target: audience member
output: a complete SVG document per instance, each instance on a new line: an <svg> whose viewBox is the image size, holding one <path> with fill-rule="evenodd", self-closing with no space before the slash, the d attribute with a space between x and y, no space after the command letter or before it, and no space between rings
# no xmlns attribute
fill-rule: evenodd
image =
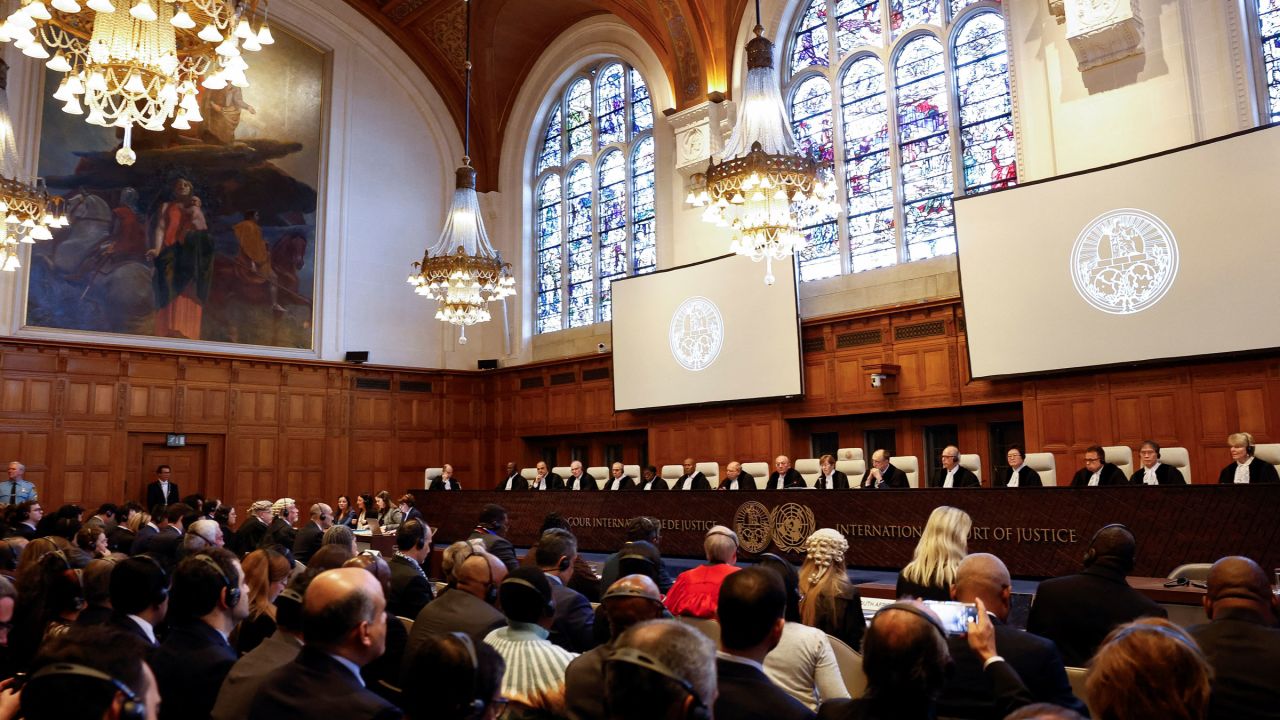
<svg viewBox="0 0 1280 720"><path fill-rule="evenodd" d="M786 456L781 455L776 458L774 463L775 471L771 473L767 480L765 490L775 490L794 487L805 487L806 483L801 475L792 466L790 459Z"/></svg>
<svg viewBox="0 0 1280 720"><path fill-rule="evenodd" d="M116 526L116 517L118 510L117 506L112 503L104 503L99 506L96 512L85 521L85 527L95 527L101 530L105 533L108 532Z"/></svg>
<svg viewBox="0 0 1280 720"><path fill-rule="evenodd" d="M685 720L709 718L717 694L716 655L714 642L697 630L674 620L652 620L637 624L619 636L606 660L604 692L608 718L615 720L652 720L656 718L679 718Z"/></svg>
<svg viewBox="0 0 1280 720"><path fill-rule="evenodd" d="M16 536L0 539L0 576L12 579L15 575L19 560L28 543L25 538Z"/></svg>
<svg viewBox="0 0 1280 720"><path fill-rule="evenodd" d="M721 635L716 664L718 694L714 704L714 714L723 718L773 720L813 718L814 712L771 681L764 671L763 663L767 655L778 646L784 628L787 597L783 583L775 571L760 567L752 567L737 572L724 579L719 592L718 612Z"/></svg>
<svg viewBox="0 0 1280 720"><path fill-rule="evenodd" d="M483 642L477 643L466 633L450 633L428 637L416 654L406 657L407 674L416 681L405 686L405 707L407 720L493 720L504 715L506 700L501 696L500 689L506 666L501 656L491 647Z"/></svg>
<svg viewBox="0 0 1280 720"><path fill-rule="evenodd" d="M333 513L330 507L324 503L315 503L309 509L309 520L303 527L298 529L292 548L294 557L297 561L306 564L323 543L324 534L333 524Z"/></svg>
<svg viewBox="0 0 1280 720"><path fill-rule="evenodd" d="M83 527L76 534L75 543L81 550L89 554L96 559L103 558L110 554L106 535L100 527Z"/></svg>
<svg viewBox="0 0 1280 720"><path fill-rule="evenodd" d="M518 563L513 545L504 536L507 529L508 516L507 512L502 506L495 504L488 504L482 509L477 525L467 539L479 539L483 541L487 551L498 558L505 564L509 571L516 570Z"/></svg>
<svg viewBox="0 0 1280 720"><path fill-rule="evenodd" d="M971 517L964 511L950 506L939 506L933 510L913 552L913 559L899 574L895 594L899 598L917 598L931 600L950 600L950 587L955 577L956 570L967 552L967 538L972 525Z"/></svg>
<svg viewBox="0 0 1280 720"><path fill-rule="evenodd" d="M314 575L324 571L338 568L357 555L353 547L354 543L349 545L335 544L325 544L313 555L307 567L308 573Z"/></svg>
<svg viewBox="0 0 1280 720"><path fill-rule="evenodd" d="M708 563L688 570L679 575L665 598L665 605L673 615L715 619L721 584L727 576L738 571L737 562L738 539L736 533L724 526L716 525L707 531L704 540L704 552Z"/></svg>
<svg viewBox="0 0 1280 720"><path fill-rule="evenodd" d="M1229 435L1227 440L1232 461L1220 473L1218 483L1223 484L1239 484L1280 483L1280 475L1274 466L1267 462L1254 458L1254 441L1252 435L1246 432L1238 432Z"/></svg>
<svg viewBox="0 0 1280 720"><path fill-rule="evenodd" d="M960 450L955 445L948 445L942 451L940 456L942 468L930 479L929 486L936 488L980 487L981 483L974 473L960 465Z"/></svg>
<svg viewBox="0 0 1280 720"><path fill-rule="evenodd" d="M69 549L64 538L39 538L29 544L25 554L39 555L33 562L19 568L16 585L19 593L10 641L11 654L18 669L25 668L42 643L53 637L66 633L76 618L84 603L80 577L72 563ZM46 543L57 543L56 550L41 552ZM86 563L77 563L81 568Z"/></svg>
<svg viewBox="0 0 1280 720"><path fill-rule="evenodd" d="M104 718L134 718L138 720L156 720L161 696L155 676L145 660L145 652L138 640L107 627L84 627L52 640L42 648L31 667L32 672L20 694L21 714L25 720L100 720ZM125 712L128 707L134 708L132 713Z"/></svg>
<svg viewBox="0 0 1280 720"><path fill-rule="evenodd" d="M269 673L293 661L301 650L303 637L302 616L303 597L312 578L299 574L275 599L276 631L234 664L223 682L211 714L212 720L240 720L247 716L252 701Z"/></svg>
<svg viewBox="0 0 1280 720"><path fill-rule="evenodd" d="M296 539L297 531L295 527L299 517L299 512L294 498L279 498L272 506L271 511L273 515L266 538L261 542L260 547L278 545L288 549L292 548ZM246 552L250 551L246 547Z"/></svg>
<svg viewBox="0 0 1280 720"><path fill-rule="evenodd" d="M171 566L178 560L178 551L182 544L185 520L191 511L190 507L182 503L165 506L158 519L153 513L154 526L158 529L153 533L140 533L131 550L132 555L147 553L154 556L167 566Z"/></svg>
<svg viewBox="0 0 1280 720"><path fill-rule="evenodd" d="M1215 720L1250 720L1276 717L1280 710L1280 684L1277 680L1277 670L1280 666L1280 630L1276 625L1280 602L1262 568L1250 558L1234 556L1219 559L1211 569L1203 602L1209 623L1192 626L1189 631L1203 651L1214 672L1208 718Z"/></svg>
<svg viewBox="0 0 1280 720"><path fill-rule="evenodd" d="M575 555L572 567L572 574L567 583L568 587L580 593L592 603L598 603L600 599L600 587L601 579L595 572L588 561L580 555ZM540 535L550 529L557 528L572 532L568 523L559 512L552 511L545 516L540 531ZM536 565L536 552L528 552L521 560L522 565Z"/></svg>
<svg viewBox="0 0 1280 720"><path fill-rule="evenodd" d="M441 571L445 581L446 587L453 587L456 581L455 570L460 563L471 555L477 552L488 554L483 541L477 538L463 541L457 541L451 544L442 551L441 558Z"/></svg>
<svg viewBox="0 0 1280 720"><path fill-rule="evenodd" d="M1007 449L1006 460L1009 465L996 473L994 487L1006 487L1010 488L1025 487L1039 487L1043 485L1042 480L1038 473L1025 464L1025 450L1019 445L1012 445Z"/></svg>
<svg viewBox="0 0 1280 720"><path fill-rule="evenodd" d="M221 504L216 511L212 519L217 523L224 538L226 548L238 554L241 552L238 545L238 536L234 530L237 520L237 510L229 504Z"/></svg>
<svg viewBox="0 0 1280 720"><path fill-rule="evenodd" d="M540 712L558 716L565 715L564 681L566 667L577 656L549 641L549 629L556 613L550 581L542 571L534 568L516 568L504 579L499 588L499 600L508 624L489 633L484 640L502 656L506 664L502 685L502 695L520 711Z"/></svg>
<svg viewBox="0 0 1280 720"><path fill-rule="evenodd" d="M612 650L613 642L625 631L638 623L663 617L665 612L658 588L651 578L641 575L630 575L619 580L609 587L601 603L604 621L609 627L609 641L586 652L571 661L566 671L565 694L569 720L606 720L605 700L599 691L605 682L605 663Z"/></svg>
<svg viewBox="0 0 1280 720"><path fill-rule="evenodd" d="M636 554L635 543L644 543L652 548L651 554L656 558L656 574L655 579L661 592L667 593L674 581L660 555L661 523L657 518L645 516L636 516L628 520L625 532L626 543L620 551L607 557L602 567L600 584L601 588L607 588L620 577L626 574L619 571L619 560L625 554ZM649 549L642 549L639 554L650 555Z"/></svg>
<svg viewBox="0 0 1280 720"><path fill-rule="evenodd" d="M274 601L286 586L291 569L287 558L275 550L262 548L245 555L242 565L245 582L248 588L248 615L237 627L231 642L240 656L254 649L264 640L272 636L276 629L276 608Z"/></svg>
<svg viewBox="0 0 1280 720"><path fill-rule="evenodd" d="M1125 578L1135 564L1136 542L1131 532L1123 525L1113 524L1101 528L1093 537L1084 559L1084 569L1078 574L1045 580L1038 585L1027 625L1027 631L1054 641L1068 666L1084 667L1108 633L1116 626L1144 616L1167 617L1167 612L1156 603L1128 585Z"/></svg>
<svg viewBox="0 0 1280 720"><path fill-rule="evenodd" d="M192 554L210 548L225 546L225 538L220 527L215 520L201 518L191 523L187 528L182 540L183 554Z"/></svg>
<svg viewBox="0 0 1280 720"><path fill-rule="evenodd" d="M507 574L506 567L496 558L486 552L473 550L472 554L459 563L455 570L456 584L443 592L417 615L406 647L406 657L414 656L417 648L430 636L456 632L467 634L477 643L482 642L489 633L506 624L506 617L495 606L498 596L498 587ZM406 680L403 684L407 688L411 683Z"/></svg>
<svg viewBox="0 0 1280 720"><path fill-rule="evenodd" d="M822 528L810 535L805 544L806 558L799 572L799 621L840 639L856 651L860 648L866 625L860 594L849 580L845 559L848 543L844 535L832 529Z"/></svg>
<svg viewBox="0 0 1280 720"><path fill-rule="evenodd" d="M777 555L767 553L761 556L759 567L776 572L783 582L787 600L784 616L785 624L777 647L766 656L763 665L765 673L775 684L815 712L820 704L828 700L849 697L849 693L841 676L834 652L825 631L800 623L799 606L800 602L799 575L792 564Z"/></svg>
<svg viewBox="0 0 1280 720"><path fill-rule="evenodd" d="M1140 465L1130 478L1131 484L1138 485L1181 485L1186 484L1186 479L1178 470L1171 466L1161 463L1161 449L1159 444L1151 440L1145 440L1140 447L1139 453Z"/></svg>
<svg viewBox="0 0 1280 720"><path fill-rule="evenodd" d="M248 516L236 532L236 549L242 553L247 553L259 547L270 531L272 520L272 502L267 500L259 500L251 504L246 512Z"/></svg>
<svg viewBox="0 0 1280 720"><path fill-rule="evenodd" d="M423 566L430 558L432 532L430 527L421 519L411 519L401 524L396 531L397 552L388 560L391 573L390 593L387 598L388 610L392 615L411 618L416 617L423 607L433 599L433 590Z"/></svg>
<svg viewBox="0 0 1280 720"><path fill-rule="evenodd" d="M550 628L550 641L572 652L579 653L590 649L596 645L593 635L594 613L586 597L566 585L574 572L573 565L577 555L577 540L569 530L551 527L542 534L534 550L536 565L547 577L551 587L556 612Z"/></svg>
<svg viewBox="0 0 1280 720"><path fill-rule="evenodd" d="M380 583L373 575L357 568L341 568L316 575L304 594L302 623L305 644L295 659L266 676L252 703L247 717L251 720L276 720L330 715L348 720L397 720L403 716L399 709L365 687L360 676L360 668L383 654L386 634L386 605Z"/></svg>
<svg viewBox="0 0 1280 720"><path fill-rule="evenodd" d="M1128 480L1119 467L1112 463L1107 462L1105 451L1101 446L1094 445L1087 448L1084 453L1084 465L1082 469L1076 472L1072 479L1071 486L1076 487L1112 486L1128 484Z"/></svg>
<svg viewBox="0 0 1280 720"><path fill-rule="evenodd" d="M384 652L364 665L360 673L365 685L397 707L402 700L399 685L402 665L408 640L408 631L404 624L387 609ZM366 551L347 561L343 566L362 568L374 576L381 586L384 597L389 595L392 577L390 566L385 558Z"/></svg>
<svg viewBox="0 0 1280 720"><path fill-rule="evenodd" d="M321 550L324 546L331 545L338 545L347 548L352 556L358 553L358 549L354 532L348 527L344 525L334 525L323 532L321 544ZM308 562L304 564L310 566L312 562ZM319 552L318 548L315 552Z"/></svg>
<svg viewBox="0 0 1280 720"><path fill-rule="evenodd" d="M0 674L4 677L12 677L16 670L8 650L10 631L13 623L18 595L17 590L13 584L8 578L0 577Z"/></svg>
<svg viewBox="0 0 1280 720"><path fill-rule="evenodd" d="M1051 703L1080 712L1086 712L1085 706L1072 692L1060 654L1053 642L1006 624L1011 608L1011 579L1005 564L994 555L979 553L967 556L960 564L951 590L954 600L967 603L982 599L994 627L996 650L1017 672L1035 701ZM1005 713L983 678L983 670L977 656L960 636L949 636L948 641L950 655L954 660L954 670L948 674L947 682L938 703L938 714L949 717L999 720Z"/></svg>
<svg viewBox="0 0 1280 720"><path fill-rule="evenodd" d="M1048 703L1035 703L1022 707L1005 717L1005 720L1087 720L1087 716L1072 710Z"/></svg>
<svg viewBox="0 0 1280 720"><path fill-rule="evenodd" d="M128 554L132 548L140 528L150 522L150 516L135 503L131 503L127 508L125 515L113 530L108 533L108 547L113 552Z"/></svg>
<svg viewBox="0 0 1280 720"><path fill-rule="evenodd" d="M863 488L877 488L904 489L910 487L906 474L891 463L891 455L885 449L876 449L871 455L871 465L866 472L860 484Z"/></svg>
<svg viewBox="0 0 1280 720"><path fill-rule="evenodd" d="M31 540L37 537L37 525L43 517L43 508L38 500L33 499L17 503L12 519L13 525L11 530L12 534Z"/></svg>
<svg viewBox="0 0 1280 720"><path fill-rule="evenodd" d="M81 576L85 606L76 618L75 625L80 626L110 624L113 612L110 591L111 576L117 562L116 558L108 556L91 561L82 572Z"/></svg>
<svg viewBox="0 0 1280 720"><path fill-rule="evenodd" d="M209 717L222 682L237 657L227 638L236 625L249 614L248 589L239 560L226 549L213 549L186 558L178 564L173 574L171 600L168 615L171 626L168 636L151 657L164 702L161 707L160 720L196 720Z"/></svg>
<svg viewBox="0 0 1280 720"><path fill-rule="evenodd" d="M111 623L117 629L135 635L146 643L149 649L158 646L156 630L166 618L169 602L169 577L159 563L148 556L138 556L123 560L116 564L111 573L109 590L113 612Z"/></svg>
<svg viewBox="0 0 1280 720"><path fill-rule="evenodd" d="M1162 618L1145 618L1118 627L1109 634L1090 663L1086 689L1091 716L1096 720L1146 720L1154 717L1163 720L1202 720L1206 718L1210 701L1213 670L1194 640L1182 629Z"/></svg>

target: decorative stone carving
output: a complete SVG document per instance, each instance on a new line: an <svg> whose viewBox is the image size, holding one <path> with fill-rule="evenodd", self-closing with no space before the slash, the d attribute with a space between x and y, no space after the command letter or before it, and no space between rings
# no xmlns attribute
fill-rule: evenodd
<svg viewBox="0 0 1280 720"><path fill-rule="evenodd" d="M710 156L721 151L730 128L728 119L732 116L732 103L706 101L670 115L666 118L673 128L676 141L677 154L676 161L677 170L686 176L705 171Z"/></svg>
<svg viewBox="0 0 1280 720"><path fill-rule="evenodd" d="M1064 24L1066 15L1065 5L1065 0L1047 0L1048 8L1052 16L1058 24Z"/></svg>
<svg viewBox="0 0 1280 720"><path fill-rule="evenodd" d="M1080 72L1117 61L1143 52L1143 25L1136 0L1064 0L1068 41L1076 55Z"/></svg>

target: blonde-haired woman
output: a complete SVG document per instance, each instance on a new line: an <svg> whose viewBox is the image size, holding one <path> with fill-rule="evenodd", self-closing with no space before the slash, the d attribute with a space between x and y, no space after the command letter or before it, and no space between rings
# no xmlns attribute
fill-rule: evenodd
<svg viewBox="0 0 1280 720"><path fill-rule="evenodd" d="M810 535L805 544L806 558L800 570L799 589L801 595L800 608L800 620L806 625L818 628L850 645L855 650L859 650L866 625L860 594L848 579L845 555L849 547L846 538L834 529L822 528Z"/></svg>
<svg viewBox="0 0 1280 720"><path fill-rule="evenodd" d="M287 557L271 549L258 549L248 554L242 564L245 582L248 587L249 616L238 626L233 644L241 655L250 651L276 632L276 610L274 601L285 588L292 568Z"/></svg>
<svg viewBox="0 0 1280 720"><path fill-rule="evenodd" d="M1242 484L1275 483L1280 482L1280 476L1275 467L1264 461L1254 458L1254 440L1252 434L1245 432L1236 432L1227 437L1232 462L1220 471L1219 484Z"/></svg>
<svg viewBox="0 0 1280 720"><path fill-rule="evenodd" d="M950 506L939 506L932 512L914 551L912 560L900 573L896 588L896 598L906 597L946 601L950 600L950 589L955 577L957 568L967 553L967 538L973 522L965 511Z"/></svg>

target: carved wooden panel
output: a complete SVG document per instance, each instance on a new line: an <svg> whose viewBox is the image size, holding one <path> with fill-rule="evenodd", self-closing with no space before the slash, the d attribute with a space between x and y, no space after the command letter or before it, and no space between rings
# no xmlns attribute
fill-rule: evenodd
<svg viewBox="0 0 1280 720"><path fill-rule="evenodd" d="M174 404L175 400L175 388L171 385L154 385L135 382L131 382L128 389L128 405L127 414L132 420L141 422L164 421L166 425L170 424L175 412Z"/></svg>
<svg viewBox="0 0 1280 720"><path fill-rule="evenodd" d="M441 424L441 406L447 403L445 398L432 394L401 393L396 396L397 409L396 416L397 426L404 430L427 430L439 428Z"/></svg>
<svg viewBox="0 0 1280 720"><path fill-rule="evenodd" d="M283 439L284 445L284 481L283 495L294 498L301 503L308 503L313 499L329 498L329 494L322 485L326 475L325 438L316 436L287 436ZM308 507L299 507L304 520L309 512ZM332 504L337 498L324 500Z"/></svg>
<svg viewBox="0 0 1280 720"><path fill-rule="evenodd" d="M239 435L232 443L233 460L231 464L234 475L234 495L239 498L274 499L282 496L277 485L277 477L281 459L278 455L279 445L277 435Z"/></svg>
<svg viewBox="0 0 1280 720"><path fill-rule="evenodd" d="M279 407L279 392L275 389L261 389L250 387L240 389L237 394L235 421L237 425L269 425L274 426L278 423Z"/></svg>
<svg viewBox="0 0 1280 720"><path fill-rule="evenodd" d="M79 503L88 509L100 498L109 497L117 488L112 487L113 465L113 432L67 431L62 436L60 504ZM45 501L52 503L53 497Z"/></svg>
<svg viewBox="0 0 1280 720"><path fill-rule="evenodd" d="M393 473L393 439L386 437L358 437L351 440L351 491L356 493L371 492L389 488Z"/></svg>
<svg viewBox="0 0 1280 720"><path fill-rule="evenodd" d="M72 379L67 383L65 398L65 414L69 420L97 420L112 421L116 414L116 399L117 389L115 381Z"/></svg>
<svg viewBox="0 0 1280 720"><path fill-rule="evenodd" d="M384 428L389 429L393 427L392 396L388 394L371 394L357 394L352 397L352 427L357 428Z"/></svg>
<svg viewBox="0 0 1280 720"><path fill-rule="evenodd" d="M0 411L11 416L25 416L29 417L42 416L47 417L53 414L54 381L50 378L38 377L7 376L0 383Z"/></svg>
<svg viewBox="0 0 1280 720"><path fill-rule="evenodd" d="M203 425L225 426L229 420L230 402L230 390L225 386L195 386L187 385L185 389L183 408L184 419L189 423ZM236 421L242 421L242 417L238 417ZM243 394L240 401L243 402Z"/></svg>
<svg viewBox="0 0 1280 720"><path fill-rule="evenodd" d="M578 423L581 400L577 386L569 386L568 388L560 387L549 389L548 394L547 425L564 426L573 425Z"/></svg>
<svg viewBox="0 0 1280 720"><path fill-rule="evenodd" d="M325 424L325 407L327 395L322 391L312 391L292 390L287 393L285 416L285 423L290 427L311 427L322 428Z"/></svg>

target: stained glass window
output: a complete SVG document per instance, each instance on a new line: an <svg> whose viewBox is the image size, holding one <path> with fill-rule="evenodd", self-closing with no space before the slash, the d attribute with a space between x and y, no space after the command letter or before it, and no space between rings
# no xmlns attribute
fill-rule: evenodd
<svg viewBox="0 0 1280 720"><path fill-rule="evenodd" d="M536 188L534 228L537 286L535 329L539 333L581 326L611 319L611 283L619 278L653 271L656 267L655 220L655 157L652 98L639 72L616 59L582 71L557 92L541 141L531 184Z"/></svg>
<svg viewBox="0 0 1280 720"><path fill-rule="evenodd" d="M797 20L787 47L790 75L783 90L790 97L794 132L803 149L827 160L844 187L841 212L832 217L802 216L809 243L799 260L802 281L845 272L857 272L955 252L952 196L1013 186L1018 180L1007 29L998 0L810 0ZM1280 37L1280 0L1257 0L1276 9L1275 34Z"/></svg>
<svg viewBox="0 0 1280 720"><path fill-rule="evenodd" d="M1259 24L1259 33L1267 94L1264 122L1273 122L1280 121L1280 0L1257 0L1257 13Z"/></svg>

